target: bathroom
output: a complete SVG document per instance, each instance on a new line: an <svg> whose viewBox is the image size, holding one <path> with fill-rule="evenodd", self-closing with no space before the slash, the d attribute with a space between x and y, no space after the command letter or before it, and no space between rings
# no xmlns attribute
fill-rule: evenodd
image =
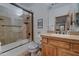
<svg viewBox="0 0 79 59"><path fill-rule="evenodd" d="M3 56L29 56L36 55L34 56L39 56L43 55L41 53L41 47L42 47L41 43L42 39L41 34L46 33L52 33L56 34L71 35L69 34L79 35L79 21L78 19L79 15L78 11L79 13L79 4L75 3L65 3L67 4L63 3L3 3L1 4L0 5L0 42L1 48L0 55ZM77 21L73 21L75 20L77 19Z"/></svg>

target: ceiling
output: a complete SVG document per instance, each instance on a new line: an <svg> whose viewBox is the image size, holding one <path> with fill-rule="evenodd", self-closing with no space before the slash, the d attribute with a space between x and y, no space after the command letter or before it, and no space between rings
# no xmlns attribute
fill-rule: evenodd
<svg viewBox="0 0 79 59"><path fill-rule="evenodd" d="M19 4L27 7L31 7L35 5L35 3L17 3Z"/></svg>
<svg viewBox="0 0 79 59"><path fill-rule="evenodd" d="M51 10L53 8L58 8L60 6L68 5L70 3L18 3L16 4L24 8L25 9L29 10L30 11L34 10L32 9L37 7L35 7L36 5L39 9L39 6L44 6L45 9Z"/></svg>
<svg viewBox="0 0 79 59"><path fill-rule="evenodd" d="M39 6L37 7L41 6L45 6L45 8L50 8L57 3L18 3L16 4L30 11L30 9L31 11L33 7L34 8L35 6Z"/></svg>
<svg viewBox="0 0 79 59"><path fill-rule="evenodd" d="M56 5L59 6L58 3L15 3L25 9L30 10L28 11L33 11L33 7L34 8L36 9L36 5L39 9L39 7L42 8L39 6L43 6L43 8L51 10L52 7L56 7ZM18 15L22 13L23 12L22 9L19 8L7 3L4 3L0 4L1 5L11 10L12 10L12 12Z"/></svg>

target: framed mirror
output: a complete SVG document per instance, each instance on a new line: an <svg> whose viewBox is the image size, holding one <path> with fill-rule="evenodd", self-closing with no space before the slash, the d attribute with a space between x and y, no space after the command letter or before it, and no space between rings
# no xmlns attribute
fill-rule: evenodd
<svg viewBox="0 0 79 59"><path fill-rule="evenodd" d="M11 43L13 43L18 41L23 40L27 38L24 38L24 35L23 34L27 32L25 32L23 33L24 30L23 29L25 28L23 26L25 19L27 19L26 16L31 14L18 7L14 6L15 5L9 4L8 2L7 4L2 4L0 5L0 42L1 42L1 44L3 46L3 45L6 45ZM29 26L29 28L33 26L31 26L32 24ZM30 30L32 34L32 30ZM29 18L28 19L31 19L31 17ZM32 22L31 22L32 23ZM32 29L32 28L31 28ZM28 33L27 33L28 34ZM31 38L32 38L32 37Z"/></svg>
<svg viewBox="0 0 79 59"><path fill-rule="evenodd" d="M79 13L77 13L76 16L76 25L79 26Z"/></svg>

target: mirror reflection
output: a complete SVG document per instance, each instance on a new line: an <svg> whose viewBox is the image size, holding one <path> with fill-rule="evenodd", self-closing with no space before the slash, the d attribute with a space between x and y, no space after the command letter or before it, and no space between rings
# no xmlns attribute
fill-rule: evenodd
<svg viewBox="0 0 79 59"><path fill-rule="evenodd" d="M28 24L25 24L25 22L29 24L28 21L29 20L30 22L31 16L28 12L26 12L19 8L15 6L8 4L11 6L7 6L7 4L4 5L0 5L0 39L1 45L5 45L10 43L15 42L19 40L23 40L28 38L32 38L28 35L29 34L25 32L29 32L32 30L27 31L27 28L31 28L29 26L31 25L25 26ZM26 18L29 17L28 19Z"/></svg>

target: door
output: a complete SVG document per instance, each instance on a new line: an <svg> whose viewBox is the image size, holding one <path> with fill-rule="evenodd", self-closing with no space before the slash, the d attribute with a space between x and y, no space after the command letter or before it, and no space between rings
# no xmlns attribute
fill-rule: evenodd
<svg viewBox="0 0 79 59"><path fill-rule="evenodd" d="M45 56L56 56L56 48L54 46L48 45L43 44L42 47L42 55Z"/></svg>
<svg viewBox="0 0 79 59"><path fill-rule="evenodd" d="M59 56L79 56L79 54L76 53L72 51L63 49L58 49L57 54Z"/></svg>

